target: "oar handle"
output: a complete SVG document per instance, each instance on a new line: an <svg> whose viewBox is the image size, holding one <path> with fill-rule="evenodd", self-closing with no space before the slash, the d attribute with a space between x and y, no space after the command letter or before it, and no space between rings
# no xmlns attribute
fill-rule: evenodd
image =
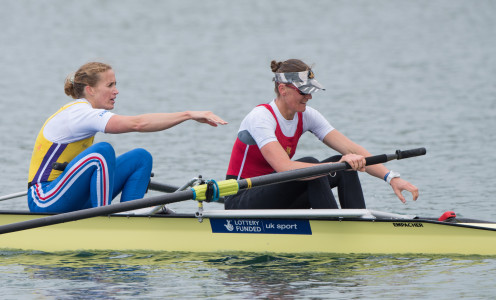
<svg viewBox="0 0 496 300"><path fill-rule="evenodd" d="M426 149L422 147L423 148L419 148L401 151L402 150L396 150L396 155L398 160L402 159L407 158L424 155L426 154Z"/></svg>
<svg viewBox="0 0 496 300"><path fill-rule="evenodd" d="M397 160L414 157L424 155L426 154L426 149L422 147L423 148L419 148L407 150L398 150L393 154L383 154L374 156L366 157L366 164L367 166L372 165L379 164L387 162L391 160ZM346 169L351 169L351 166L346 162L343 163L346 165Z"/></svg>

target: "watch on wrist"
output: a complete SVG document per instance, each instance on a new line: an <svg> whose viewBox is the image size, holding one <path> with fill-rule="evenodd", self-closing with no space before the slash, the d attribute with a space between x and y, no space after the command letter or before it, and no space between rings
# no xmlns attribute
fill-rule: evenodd
<svg viewBox="0 0 496 300"><path fill-rule="evenodd" d="M394 171L391 170L391 171L387 173L385 177L385 181L390 184L391 180L394 178L398 178L400 177L400 173L398 173Z"/></svg>

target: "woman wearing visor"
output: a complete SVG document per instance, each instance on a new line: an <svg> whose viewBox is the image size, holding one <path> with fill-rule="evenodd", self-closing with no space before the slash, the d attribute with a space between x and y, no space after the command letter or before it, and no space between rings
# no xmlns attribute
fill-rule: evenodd
<svg viewBox="0 0 496 300"><path fill-rule="evenodd" d="M254 108L242 121L232 152L227 173L227 179L240 179L307 167L320 163L347 162L355 171L340 171L324 176L309 179L253 188L225 198L225 209L288 209L311 208L317 209L338 208L331 189L337 186L340 207L360 209L366 207L357 171L364 171L389 183L402 203L406 201L401 192L406 190L412 193L414 201L418 198L418 190L415 186L400 178L398 174L382 165L365 166L365 157L371 156L367 150L349 139L330 125L328 121L316 110L306 105L312 97L312 93L318 90L324 90L321 84L314 79L314 74L309 66L300 60L291 59L283 62L271 61L271 67L274 77L276 98L268 104L262 104ZM305 131L310 131L326 145L342 154L320 161L312 157L291 160L296 150L299 138Z"/></svg>

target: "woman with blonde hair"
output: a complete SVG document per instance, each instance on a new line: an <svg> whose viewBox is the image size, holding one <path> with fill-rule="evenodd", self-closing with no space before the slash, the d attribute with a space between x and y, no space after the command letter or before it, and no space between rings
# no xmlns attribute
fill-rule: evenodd
<svg viewBox="0 0 496 300"><path fill-rule="evenodd" d="M223 119L208 111L189 111L169 113L154 113L131 116L125 116L112 113L118 93L114 71L110 65L99 62L90 62L82 66L74 73L67 77L64 87L65 93L75 100L66 104L46 120L36 139L29 170L28 187L28 205L31 212L52 212L57 213L73 211L98 206L109 205L114 197L121 193L120 202L143 198L149 182L152 166L152 155L144 149L135 149L116 157L113 147L108 143L104 142L93 144L95 133L100 132L116 134L130 132L152 132L165 130L188 120L193 120L213 126L227 124Z"/></svg>

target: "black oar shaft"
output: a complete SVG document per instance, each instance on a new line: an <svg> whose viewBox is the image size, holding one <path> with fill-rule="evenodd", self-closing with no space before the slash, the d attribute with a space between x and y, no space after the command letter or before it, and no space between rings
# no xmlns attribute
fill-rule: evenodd
<svg viewBox="0 0 496 300"><path fill-rule="evenodd" d="M0 226L0 234L35 228L72 221L101 216L138 209L164 204L168 204L191 199L193 198L193 191L190 189L169 194L146 198L99 207L92 208L54 215L26 221L4 225Z"/></svg>
<svg viewBox="0 0 496 300"><path fill-rule="evenodd" d="M293 170L285 172L275 173L269 174L267 175L240 180L238 182L240 190L252 187L261 186L270 184L279 183L300 179L321 175L347 169L351 169L351 167L346 161L341 163L322 164L306 168ZM427 153L425 148L418 148L404 151L397 150L395 154L385 154L368 157L366 159L366 166L383 163L395 159L400 159L423 155Z"/></svg>
<svg viewBox="0 0 496 300"><path fill-rule="evenodd" d="M251 187L261 186L276 183L274 182L281 183L294 180L317 176L351 168L348 163L344 162L342 163L322 164L306 168L292 170L286 172L274 173L262 176L247 179L239 180L238 182L240 190L245 189ZM378 156L370 157L374 162L369 164L369 158L367 158L367 165L382 163L387 161L387 155L380 155Z"/></svg>
<svg viewBox="0 0 496 300"><path fill-rule="evenodd" d="M151 190L164 192L171 193L176 192L179 188L179 187L167 184L151 181L149 185L149 189Z"/></svg>
<svg viewBox="0 0 496 300"><path fill-rule="evenodd" d="M332 164L322 164L306 168L298 169L293 170L284 172L268 174L269 175L260 176L247 179L238 180L239 188L240 190L245 189L252 187L264 186L265 185L277 183L281 183L298 179L302 179L329 173L336 171L347 169L346 163L334 163Z"/></svg>

